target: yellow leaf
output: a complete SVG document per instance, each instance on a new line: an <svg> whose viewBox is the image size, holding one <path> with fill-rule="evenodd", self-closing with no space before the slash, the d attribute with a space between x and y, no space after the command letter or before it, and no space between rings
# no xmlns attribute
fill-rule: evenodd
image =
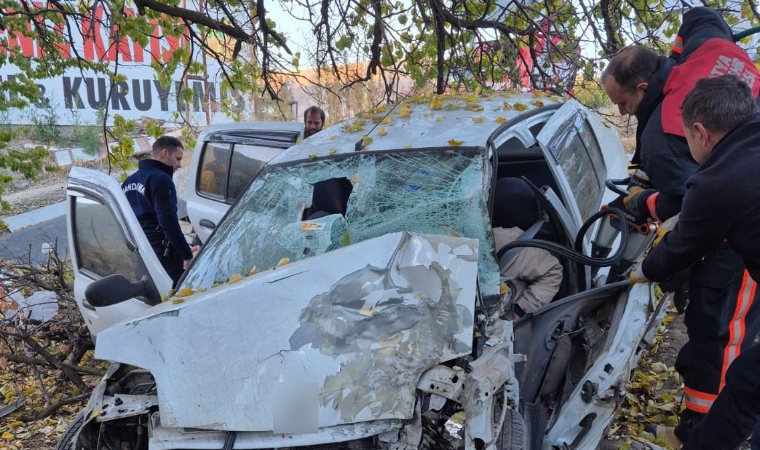
<svg viewBox="0 0 760 450"><path fill-rule="evenodd" d="M512 109L511 105L507 102L503 102L503 109L506 110L510 110Z"/></svg>
<svg viewBox="0 0 760 450"><path fill-rule="evenodd" d="M482 104L469 102L465 105L465 109L469 111L478 112L482 112L485 108L481 105Z"/></svg>
<svg viewBox="0 0 760 450"><path fill-rule="evenodd" d="M440 122L444 121L444 117L440 116L435 119L437 120L435 121Z"/></svg>
<svg viewBox="0 0 760 450"><path fill-rule="evenodd" d="M378 130L378 135L381 136L386 136L388 134L385 128L381 127Z"/></svg>
<svg viewBox="0 0 760 450"><path fill-rule="evenodd" d="M186 297L191 295L195 292L193 290L187 287L186 287L182 289L176 294L176 297Z"/></svg>
<svg viewBox="0 0 760 450"><path fill-rule="evenodd" d="M258 271L258 270L257 266L254 266L248 273L249 275L253 275L257 273Z"/></svg>
<svg viewBox="0 0 760 450"><path fill-rule="evenodd" d="M287 258L283 258L277 263L276 267L280 267L289 264L290 260L290 259L286 257Z"/></svg>
<svg viewBox="0 0 760 450"><path fill-rule="evenodd" d="M393 118L392 114L389 114L385 116L380 123L383 124L388 124L392 123Z"/></svg>
<svg viewBox="0 0 760 450"><path fill-rule="evenodd" d="M331 135L330 138L330 140L334 140L337 139L338 136L336 135Z"/></svg>
<svg viewBox="0 0 760 450"><path fill-rule="evenodd" d="M542 107L544 106L544 102L540 100L535 100L531 102L534 105L538 107Z"/></svg>
<svg viewBox="0 0 760 450"><path fill-rule="evenodd" d="M497 117L494 121L502 125L506 123L507 121L507 119L501 116Z"/></svg>
<svg viewBox="0 0 760 450"><path fill-rule="evenodd" d="M91 413L89 417L91 419L100 416L102 413L102 409L100 408L95 408Z"/></svg>
<svg viewBox="0 0 760 450"><path fill-rule="evenodd" d="M551 96L550 99L551 101L557 103L555 102L559 102L559 97L555 96Z"/></svg>
<svg viewBox="0 0 760 450"><path fill-rule="evenodd" d="M452 139L448 141L449 146L460 146L465 142L458 140Z"/></svg>
<svg viewBox="0 0 760 450"><path fill-rule="evenodd" d="M13 440L15 437L11 432L7 431L5 431L2 435L2 439L7 440Z"/></svg>
<svg viewBox="0 0 760 450"><path fill-rule="evenodd" d="M161 298L161 302L166 302L168 300L168 296L166 295L162 295Z"/></svg>
<svg viewBox="0 0 760 450"><path fill-rule="evenodd" d="M332 147L329 150L329 155L332 155L336 153L337 149L338 148Z"/></svg>
<svg viewBox="0 0 760 450"><path fill-rule="evenodd" d="M312 160L317 158L318 156L318 154L316 153L312 153L308 155L308 158Z"/></svg>
<svg viewBox="0 0 760 450"><path fill-rule="evenodd" d="M174 299L172 302L172 304L176 305L181 304L185 302L185 299L179 298L181 299Z"/></svg>
<svg viewBox="0 0 760 450"><path fill-rule="evenodd" d="M430 102L430 108L434 110L438 110L443 109L445 102L443 98L439 98Z"/></svg>
<svg viewBox="0 0 760 450"><path fill-rule="evenodd" d="M475 93L464 94L463 97L465 101L470 102L477 102L478 100L478 92L473 92Z"/></svg>
<svg viewBox="0 0 760 450"><path fill-rule="evenodd" d="M16 428L14 427L19 427L24 425L24 422L20 421L14 421L10 423L10 426Z"/></svg>
<svg viewBox="0 0 760 450"><path fill-rule="evenodd" d="M411 114L411 109L412 108L407 105L402 105L399 111L399 117L404 118L409 118Z"/></svg>
<svg viewBox="0 0 760 450"><path fill-rule="evenodd" d="M478 116L480 117L473 117L472 120L475 123L482 123L486 120L484 119L486 118Z"/></svg>
<svg viewBox="0 0 760 450"><path fill-rule="evenodd" d="M519 102L516 102L513 106L514 109L518 111L524 111L528 109L527 106Z"/></svg>
<svg viewBox="0 0 760 450"><path fill-rule="evenodd" d="M366 146L372 143L373 141L374 140L370 137L365 135L362 139L363 145Z"/></svg>
<svg viewBox="0 0 760 450"><path fill-rule="evenodd" d="M237 273L233 275L228 279L228 283L234 283L241 280L244 277L239 273Z"/></svg>

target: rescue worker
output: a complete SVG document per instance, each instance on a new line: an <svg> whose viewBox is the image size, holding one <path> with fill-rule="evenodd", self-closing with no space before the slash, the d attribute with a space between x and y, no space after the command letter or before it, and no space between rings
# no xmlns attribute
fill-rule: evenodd
<svg viewBox="0 0 760 450"><path fill-rule="evenodd" d="M695 8L686 12L670 57L665 58L641 46L627 47L614 57L601 77L604 88L621 113L635 115L638 120L636 147L633 162L640 164L630 187L631 195L624 199L624 206L634 217L646 220L663 221L679 213L686 189L686 180L696 171L697 163L691 156L681 121L681 103L699 78L732 73L747 81L755 98L760 90L759 73L746 53L734 44L730 28L718 13L708 8ZM727 245L718 245L684 275L687 283L669 281L663 290L676 292L677 307L688 294L689 303L684 320L690 340L679 351L676 368L684 380L685 409L676 428L658 426L651 431L674 446L687 441L692 429L709 409L721 387L728 367L735 357L737 348L755 340L756 334L735 332L757 320L760 307L742 309L745 305L737 295L743 279L743 265L740 257Z"/></svg>
<svg viewBox="0 0 760 450"><path fill-rule="evenodd" d="M739 302L734 312L723 311L726 315L712 317L712 324L706 321L702 325L714 331L730 323L728 343L722 362L702 357L702 374L719 376L714 393L702 393L693 396L691 402L708 410L727 381L725 370L737 356L754 344L759 327L755 278L760 280L760 179L757 175L760 171L760 118L754 94L745 82L733 74L701 79L683 101L682 118L683 126L692 157L701 165L687 183L687 190L677 224L650 253L645 260L631 271L631 282L661 281L688 267L726 243L739 255L746 269L740 283L730 284L729 298L738 298ZM690 339L705 339L693 332L693 324L687 324ZM700 347L707 349L716 342L706 342ZM670 440L671 447L680 448L679 442ZM682 440L691 446L691 435ZM719 414L728 414L728 411L715 411ZM720 446L703 448L734 448ZM741 336L751 337L742 341ZM752 375L757 378L760 374L756 372ZM713 336L714 341L721 336Z"/></svg>
<svg viewBox="0 0 760 450"><path fill-rule="evenodd" d="M152 147L152 158L139 161L137 171L128 177L122 185L122 189L160 262L171 278L175 287L185 269L192 259L192 249L186 241L180 227L177 215L177 193L172 177L175 170L181 167L184 149L180 140L171 136L162 136L155 141Z"/></svg>
<svg viewBox="0 0 760 450"><path fill-rule="evenodd" d="M733 450L739 447L754 428L751 450L760 450L760 443L757 438L760 434L757 430L760 426L760 346L754 346L745 352L741 353L728 369L726 376L726 384L703 421L695 428L689 440L684 446L683 450Z"/></svg>
<svg viewBox="0 0 760 450"><path fill-rule="evenodd" d="M311 136L317 133L322 130L324 125L325 119L325 112L321 109L315 106L311 106L304 111L305 137Z"/></svg>
<svg viewBox="0 0 760 450"><path fill-rule="evenodd" d="M515 321L526 314L550 303L559 290L563 277L563 267L557 258L544 249L526 247L522 249L499 269L502 277L510 279L514 287L513 307ZM541 208L535 193L525 181L519 178L501 178L496 184L494 197L493 228L496 251L517 239L541 217Z"/></svg>

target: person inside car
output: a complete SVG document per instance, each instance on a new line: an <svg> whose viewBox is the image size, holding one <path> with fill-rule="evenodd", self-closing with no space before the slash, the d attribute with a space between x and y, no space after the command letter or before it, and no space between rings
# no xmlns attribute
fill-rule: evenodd
<svg viewBox="0 0 760 450"><path fill-rule="evenodd" d="M511 280L514 285L514 309L515 319L550 303L559 290L563 276L563 267L557 258L544 249L525 247L500 267L502 277ZM496 183L492 224L496 251L519 238L529 228L541 219L542 212L539 201L533 189L521 178L502 178Z"/></svg>
<svg viewBox="0 0 760 450"><path fill-rule="evenodd" d="M224 195L224 185L227 173L227 165L226 163L228 158L227 149L218 147L213 147L213 159L204 164L201 174L200 188L203 192L207 192L217 194Z"/></svg>

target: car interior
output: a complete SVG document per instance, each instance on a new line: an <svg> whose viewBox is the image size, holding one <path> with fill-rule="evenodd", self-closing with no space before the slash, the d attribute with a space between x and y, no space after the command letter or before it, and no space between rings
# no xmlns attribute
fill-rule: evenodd
<svg viewBox="0 0 760 450"><path fill-rule="evenodd" d="M508 177L524 178L536 192L546 217L525 231L517 240L540 239L558 243L569 248L574 248L575 230L568 230L560 216L569 216L561 199L557 194L558 187L541 148L535 139L545 124L545 120L537 120L527 128L534 141L527 146L524 142L528 137L526 132L511 136L496 148L497 158L496 181ZM564 272L562 284L560 289L553 301L563 298L571 294L582 291L586 286L583 267L568 259L560 257ZM521 249L515 248L502 255L499 262L500 267L511 259ZM492 209L504 206L494 203Z"/></svg>

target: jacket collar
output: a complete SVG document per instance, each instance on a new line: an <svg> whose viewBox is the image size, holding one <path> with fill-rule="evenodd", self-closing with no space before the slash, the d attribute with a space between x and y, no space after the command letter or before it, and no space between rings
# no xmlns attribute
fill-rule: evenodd
<svg viewBox="0 0 760 450"><path fill-rule="evenodd" d="M157 169L163 171L171 177L174 171L172 167L161 162L157 160L148 158L150 159L143 159L138 162L138 170L146 170Z"/></svg>

